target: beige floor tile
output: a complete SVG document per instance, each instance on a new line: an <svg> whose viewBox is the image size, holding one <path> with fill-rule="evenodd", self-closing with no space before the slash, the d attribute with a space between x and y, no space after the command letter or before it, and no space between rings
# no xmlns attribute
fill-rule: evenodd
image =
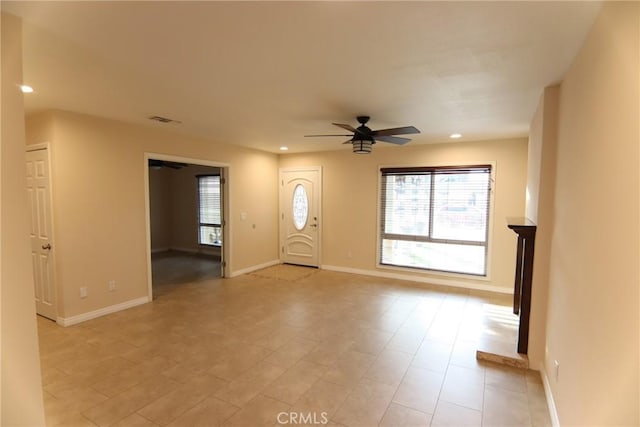
<svg viewBox="0 0 640 427"><path fill-rule="evenodd" d="M270 363L281 367L287 369L296 364L300 360L315 349L319 344L319 342L302 338L294 338L281 347L276 351L270 354L265 360Z"/></svg>
<svg viewBox="0 0 640 427"><path fill-rule="evenodd" d="M382 351L371 366L367 371L364 376L366 378L376 382L397 386L402 380L413 358L412 355L404 352L386 349Z"/></svg>
<svg viewBox="0 0 640 427"><path fill-rule="evenodd" d="M381 352L394 335L394 331L384 331L368 328L356 332L352 338L354 342L351 347L351 350L376 356Z"/></svg>
<svg viewBox="0 0 640 427"><path fill-rule="evenodd" d="M440 396L440 400L468 408L482 411L484 395L484 372L472 369L450 365L448 369Z"/></svg>
<svg viewBox="0 0 640 427"><path fill-rule="evenodd" d="M300 413L314 413L319 414L326 413L330 419L342 404L351 390L351 388L344 386L328 382L321 379L313 384L310 389L298 399L292 406L291 410Z"/></svg>
<svg viewBox="0 0 640 427"><path fill-rule="evenodd" d="M439 319L441 318L436 318L431 325L427 333L426 339L431 340L440 341L449 344L453 344L455 341L459 326L459 323L453 321L449 318Z"/></svg>
<svg viewBox="0 0 640 427"><path fill-rule="evenodd" d="M66 377L50 383L43 387L44 390L50 393L54 396L62 396L70 390L85 387L90 387L94 384L103 380L109 377L110 373L97 370L99 371L89 371L79 374L69 375Z"/></svg>
<svg viewBox="0 0 640 427"><path fill-rule="evenodd" d="M263 347L248 345L244 345L235 349L219 361L211 366L208 372L213 375L231 381L235 380L267 357L272 351Z"/></svg>
<svg viewBox="0 0 640 427"><path fill-rule="evenodd" d="M220 399L239 407L241 407L254 398L260 393L271 383L283 374L286 370L283 368L263 361L221 389L213 394Z"/></svg>
<svg viewBox="0 0 640 427"><path fill-rule="evenodd" d="M392 338L387 345L386 349L404 352L414 355L418 350L421 345L426 333L418 332L412 330L400 329Z"/></svg>
<svg viewBox="0 0 640 427"><path fill-rule="evenodd" d="M198 427L211 427L222 426L226 421L240 409L235 406L214 397L209 397L198 404L181 415L168 425L172 427L185 427L189 426Z"/></svg>
<svg viewBox="0 0 640 427"><path fill-rule="evenodd" d="M348 426L371 426L376 425L381 421L392 398L396 388L385 384L376 383L367 379L363 379L353 390L332 418L333 421Z"/></svg>
<svg viewBox="0 0 640 427"><path fill-rule="evenodd" d="M484 369L484 366L476 359L476 354L478 347L476 341L457 341L453 347L449 363L453 365L469 368L478 369Z"/></svg>
<svg viewBox="0 0 640 427"><path fill-rule="evenodd" d="M375 360L374 356L352 350L348 350L340 356L334 364L328 368L322 378L326 381L341 385L350 386L356 385Z"/></svg>
<svg viewBox="0 0 640 427"><path fill-rule="evenodd" d="M114 427L158 427L158 424L151 421L138 414L134 413L116 423L111 426Z"/></svg>
<svg viewBox="0 0 640 427"><path fill-rule="evenodd" d="M485 384L489 386L493 386L497 388L501 388L527 394L526 370L488 363L487 362L485 372Z"/></svg>
<svg viewBox="0 0 640 427"><path fill-rule="evenodd" d="M113 375L111 375L91 385L92 389L107 396L112 397L156 375L168 367L172 366L173 362L158 356L146 361L127 368Z"/></svg>
<svg viewBox="0 0 640 427"><path fill-rule="evenodd" d="M402 325L408 317L408 313L401 313L388 312L376 319L371 325L373 329L386 332L395 333Z"/></svg>
<svg viewBox="0 0 640 427"><path fill-rule="evenodd" d="M263 395L276 399L289 404L293 404L321 377L327 368L324 366L301 360L265 388L262 392Z"/></svg>
<svg viewBox="0 0 640 427"><path fill-rule="evenodd" d="M202 365L191 363L188 359L186 361L176 364L166 369L159 371L162 375L175 381L184 384L203 375L210 375L207 371L207 367L203 367Z"/></svg>
<svg viewBox="0 0 640 427"><path fill-rule="evenodd" d="M218 378L208 375L204 375L180 386L137 411L142 416L160 425L166 425L181 415L188 410L194 407L208 396L221 389L227 386L227 382Z"/></svg>
<svg viewBox="0 0 640 427"><path fill-rule="evenodd" d="M444 374L415 367L410 367L399 386L393 398L393 402L433 415L444 380Z"/></svg>
<svg viewBox="0 0 640 427"><path fill-rule="evenodd" d="M105 426L113 424L130 415L150 403L175 389L179 384L162 376L154 377L127 390L83 412L83 415L94 423L100 426Z"/></svg>
<svg viewBox="0 0 640 427"><path fill-rule="evenodd" d="M417 367L444 373L448 367L453 345L432 340L425 339L415 355L411 365Z"/></svg>
<svg viewBox="0 0 640 427"><path fill-rule="evenodd" d="M271 398L263 396L257 396L244 406L223 424L229 426L240 426L244 427L253 426L275 426L278 422L278 416L281 414L287 414L289 410L289 405ZM285 419L286 415L281 415L281 419Z"/></svg>
<svg viewBox="0 0 640 427"><path fill-rule="evenodd" d="M54 397L50 394L44 391L43 395L45 415L45 419L48 426L64 426L68 425L89 426L96 426L86 418L82 416L80 412L84 405L72 400L61 400ZM84 403L95 404L98 402L91 402L86 399L83 399Z"/></svg>
<svg viewBox="0 0 640 427"><path fill-rule="evenodd" d="M296 328L286 325L288 326L281 327L274 331L255 341L254 342L255 345L267 348L268 349L274 351L278 349L284 345L289 341L297 336L300 332L300 328Z"/></svg>
<svg viewBox="0 0 640 427"><path fill-rule="evenodd" d="M513 338L513 324L499 320L512 301L489 294L320 270L298 281L247 275L232 278L154 287L154 302L66 328L38 318L45 411L48 425L79 426L112 425L241 425L278 424L277 415L281 410L303 422L329 418L327 425L386 425L421 424L433 412L432 425L480 425L483 419L488 426L522 422L537 426L551 425L540 374L477 363L473 349L479 329Z"/></svg>
<svg viewBox="0 0 640 427"><path fill-rule="evenodd" d="M96 425L78 412L66 412L58 414L47 414L45 418L47 426L54 427L96 427Z"/></svg>
<svg viewBox="0 0 640 427"><path fill-rule="evenodd" d="M90 408L108 399L108 397L87 387L79 387L62 391L56 396L55 401L56 405L64 407L66 411L76 411L81 412L86 409Z"/></svg>
<svg viewBox="0 0 640 427"><path fill-rule="evenodd" d="M527 394L495 387L487 386L485 390L482 425L486 427L495 426L503 426L507 427L516 426L531 426L531 417L529 411Z"/></svg>
<svg viewBox="0 0 640 427"><path fill-rule="evenodd" d="M70 376L54 368L44 369L43 367L41 376L42 382L42 386L46 386L58 382L62 382ZM42 348L41 351L42 353Z"/></svg>
<svg viewBox="0 0 640 427"><path fill-rule="evenodd" d="M338 358L350 348L354 342L353 340L341 337L325 341L323 341L314 348L311 352L304 356L303 360L327 366L334 364Z"/></svg>
<svg viewBox="0 0 640 427"><path fill-rule="evenodd" d="M537 427L547 427L552 425L548 407L543 386L541 383L531 382L527 382L527 393L529 405L529 410L531 418L532 426Z"/></svg>
<svg viewBox="0 0 640 427"><path fill-rule="evenodd" d="M430 425L434 427L478 427L482 426L482 412L439 400Z"/></svg>
<svg viewBox="0 0 640 427"><path fill-rule="evenodd" d="M410 427L422 427L429 426L431 417L430 414L425 413L393 403L391 403L379 425L380 426L399 427L403 426Z"/></svg>

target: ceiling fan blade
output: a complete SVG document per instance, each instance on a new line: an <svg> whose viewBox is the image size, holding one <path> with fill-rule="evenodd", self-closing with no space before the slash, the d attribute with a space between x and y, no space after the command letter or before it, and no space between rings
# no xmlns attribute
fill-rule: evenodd
<svg viewBox="0 0 640 427"><path fill-rule="evenodd" d="M377 136L373 138L377 141L380 141L401 145L408 143L412 139L399 137L391 136Z"/></svg>
<svg viewBox="0 0 640 427"><path fill-rule="evenodd" d="M373 131L371 135L375 137L380 136L400 135L405 134L416 134L421 132L413 126L406 126L404 127L392 128Z"/></svg>
<svg viewBox="0 0 640 427"><path fill-rule="evenodd" d="M345 144L352 144L353 142L353 138L344 142L342 143Z"/></svg>
<svg viewBox="0 0 640 427"><path fill-rule="evenodd" d="M356 132L356 129L350 125L346 124L332 123L334 125L340 127L344 129L352 132Z"/></svg>
<svg viewBox="0 0 640 427"><path fill-rule="evenodd" d="M340 137L349 136L353 136L350 134L319 134L317 135L304 135L304 137L325 137L342 136Z"/></svg>

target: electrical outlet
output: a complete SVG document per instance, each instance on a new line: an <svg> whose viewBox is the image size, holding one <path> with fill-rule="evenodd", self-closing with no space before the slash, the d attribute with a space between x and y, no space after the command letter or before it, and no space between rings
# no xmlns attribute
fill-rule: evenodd
<svg viewBox="0 0 640 427"><path fill-rule="evenodd" d="M558 381L559 377L559 371L560 365L558 361L556 360L554 360L554 372L555 380Z"/></svg>
<svg viewBox="0 0 640 427"><path fill-rule="evenodd" d="M87 287L80 287L79 292L80 294L80 298L86 298L88 294L87 289Z"/></svg>
<svg viewBox="0 0 640 427"><path fill-rule="evenodd" d="M115 280L110 280L108 283L108 290L111 292L115 290L116 288L116 284Z"/></svg>
<svg viewBox="0 0 640 427"><path fill-rule="evenodd" d="M351 259L353 255L352 253L353 252L349 250L347 253L347 257Z"/></svg>

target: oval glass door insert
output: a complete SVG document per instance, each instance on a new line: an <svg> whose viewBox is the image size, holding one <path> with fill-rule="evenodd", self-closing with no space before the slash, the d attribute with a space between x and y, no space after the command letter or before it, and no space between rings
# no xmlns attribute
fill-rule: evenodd
<svg viewBox="0 0 640 427"><path fill-rule="evenodd" d="M307 222L308 218L308 199L306 191L303 185L299 184L295 188L293 194L292 208L293 218L294 225L297 230L302 230L305 226Z"/></svg>

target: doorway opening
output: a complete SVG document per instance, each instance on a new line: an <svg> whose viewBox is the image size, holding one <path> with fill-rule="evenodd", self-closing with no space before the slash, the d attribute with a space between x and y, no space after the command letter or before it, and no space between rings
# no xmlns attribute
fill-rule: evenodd
<svg viewBox="0 0 640 427"><path fill-rule="evenodd" d="M226 276L226 271L228 248L228 236L225 225L228 195L227 186L228 165L192 159L154 154L145 154L146 179L148 278L149 298L165 289L173 288L182 284L222 278Z"/></svg>

